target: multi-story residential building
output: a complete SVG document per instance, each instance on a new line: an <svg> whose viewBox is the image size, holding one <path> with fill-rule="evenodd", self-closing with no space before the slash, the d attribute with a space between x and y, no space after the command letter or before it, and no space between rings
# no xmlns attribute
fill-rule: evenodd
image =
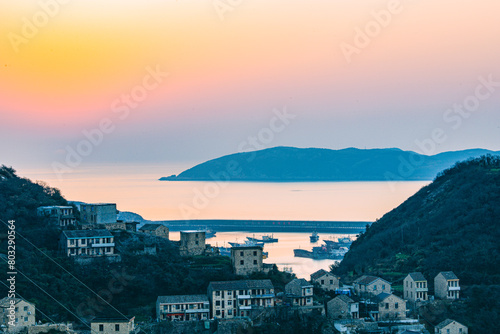
<svg viewBox="0 0 500 334"><path fill-rule="evenodd" d="M451 271L446 272L440 272L434 279L434 289L436 297L442 299L459 299L460 288L459 283L459 278Z"/></svg>
<svg viewBox="0 0 500 334"><path fill-rule="evenodd" d="M106 256L115 254L115 247L114 238L110 231L104 229L99 230L68 230L62 232L60 243L62 251L69 257L74 256Z"/></svg>
<svg viewBox="0 0 500 334"><path fill-rule="evenodd" d="M450 319L446 319L435 327L435 334L467 334L468 332L468 327L454 320Z"/></svg>
<svg viewBox="0 0 500 334"><path fill-rule="evenodd" d="M312 282L319 285L323 290L333 291L339 288L340 286L340 278L330 272L324 271L326 270L321 269L310 275L311 279L311 283Z"/></svg>
<svg viewBox="0 0 500 334"><path fill-rule="evenodd" d="M376 295L382 293L391 293L391 284L385 280L381 278L373 276L364 275L357 279L353 283L354 289L357 295Z"/></svg>
<svg viewBox="0 0 500 334"><path fill-rule="evenodd" d="M169 239L169 228L162 224L152 223L150 224L146 224L139 228L138 232L148 234L150 235L164 238Z"/></svg>
<svg viewBox="0 0 500 334"><path fill-rule="evenodd" d="M91 333L99 333L108 334L112 333L117 334L130 334L135 332L135 326L134 322L136 317L128 319L122 318L115 318L117 319L109 318L96 318L91 321Z"/></svg>
<svg viewBox="0 0 500 334"><path fill-rule="evenodd" d="M231 259L233 270L236 275L248 275L255 272L263 272L263 250L262 246L249 246L247 247L244 246L240 247L231 247Z"/></svg>
<svg viewBox="0 0 500 334"><path fill-rule="evenodd" d="M248 280L234 281L210 282L208 289L208 295L210 302L212 318L231 318L239 316L245 316L252 317L256 312L260 312L266 308L270 308L275 306L275 296L273 284L268 278L263 280Z"/></svg>
<svg viewBox="0 0 500 334"><path fill-rule="evenodd" d="M74 213L74 208L71 206L44 206L37 208L37 215L41 217L49 217L52 222L59 226L63 228L73 225L76 225L76 217Z"/></svg>
<svg viewBox="0 0 500 334"><path fill-rule="evenodd" d="M329 318L336 319L357 319L359 316L359 303L353 300L345 295L340 295L330 300L327 304L327 314Z"/></svg>
<svg viewBox="0 0 500 334"><path fill-rule="evenodd" d="M205 231L180 231L180 245L179 250L181 256L195 256L204 254L206 246L205 245Z"/></svg>
<svg viewBox="0 0 500 334"><path fill-rule="evenodd" d="M82 224L99 225L97 224L117 223L117 216L118 212L115 203L93 203L95 204L82 203L80 207L81 220Z"/></svg>
<svg viewBox="0 0 500 334"><path fill-rule="evenodd" d="M370 301L377 304L377 310L371 313L376 321L391 320L402 319L406 319L406 301L399 297L392 294L386 293L381 293L372 298Z"/></svg>
<svg viewBox="0 0 500 334"><path fill-rule="evenodd" d="M158 321L171 320L185 321L200 320L208 320L210 317L210 304L207 295L176 295L172 296L158 296L156 304L156 313Z"/></svg>
<svg viewBox="0 0 500 334"><path fill-rule="evenodd" d="M10 298L6 297L0 300L0 323L1 327L5 328L9 331L17 331L22 329L26 327L35 325L35 316L36 310L34 305L20 298Z"/></svg>
<svg viewBox="0 0 500 334"><path fill-rule="evenodd" d="M313 285L304 279L294 279L285 286L285 299L293 306L313 306L313 296L314 294L313 289Z"/></svg>
<svg viewBox="0 0 500 334"><path fill-rule="evenodd" d="M415 302L420 301L428 301L428 284L425 278L422 273L418 272L414 272L407 275L403 282L403 295L404 299Z"/></svg>

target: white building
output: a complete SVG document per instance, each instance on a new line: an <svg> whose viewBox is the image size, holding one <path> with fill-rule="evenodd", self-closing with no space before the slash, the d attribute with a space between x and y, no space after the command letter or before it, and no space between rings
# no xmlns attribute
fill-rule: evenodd
<svg viewBox="0 0 500 334"><path fill-rule="evenodd" d="M69 257L74 256L94 256L92 257L111 255L115 254L115 248L114 237L109 230L102 229L100 230L68 230L62 232L60 242L62 251Z"/></svg>

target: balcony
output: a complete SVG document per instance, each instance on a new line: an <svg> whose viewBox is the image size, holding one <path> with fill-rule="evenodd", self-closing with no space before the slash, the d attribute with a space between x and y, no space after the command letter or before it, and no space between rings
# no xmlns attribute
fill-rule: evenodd
<svg viewBox="0 0 500 334"><path fill-rule="evenodd" d="M261 295L238 295L237 298L240 299L245 299L262 298L273 298L276 296L273 294L263 294Z"/></svg>
<svg viewBox="0 0 500 334"><path fill-rule="evenodd" d="M252 308L252 306L240 306L239 309L242 310L251 310Z"/></svg>
<svg viewBox="0 0 500 334"><path fill-rule="evenodd" d="M184 311L186 312L184 313L208 313L211 311L208 309L189 309Z"/></svg>
<svg viewBox="0 0 500 334"><path fill-rule="evenodd" d="M460 287L448 287L448 291L460 291Z"/></svg>
<svg viewBox="0 0 500 334"><path fill-rule="evenodd" d="M101 247L114 247L115 245L115 243L97 243L92 244L93 249L94 248Z"/></svg>
<svg viewBox="0 0 500 334"><path fill-rule="evenodd" d="M239 295L238 294L237 299L249 299L252 297L249 295Z"/></svg>
<svg viewBox="0 0 500 334"><path fill-rule="evenodd" d="M428 292L428 288L416 288L416 290L414 291L419 292Z"/></svg>

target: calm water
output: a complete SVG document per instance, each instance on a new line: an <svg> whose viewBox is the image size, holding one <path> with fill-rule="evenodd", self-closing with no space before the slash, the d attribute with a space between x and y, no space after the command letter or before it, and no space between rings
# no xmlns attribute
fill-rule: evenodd
<svg viewBox="0 0 500 334"><path fill-rule="evenodd" d="M108 202L117 203L118 210L135 212L150 220L198 219L252 219L373 221L394 208L416 192L429 182L326 182L304 183L251 183L239 182L218 184L214 182L159 182L158 178L182 171L186 166L178 167L174 170L159 165L153 166L101 166L82 168L64 176L62 180L50 171L36 170L18 170L19 175L35 180L45 181L51 186L59 188L67 199L88 202ZM313 246L309 241L309 233L274 233L280 242L265 245L265 251L270 252L266 263L276 263L280 269L290 266L298 277L308 278L311 273L320 269L326 269L336 261L330 260L316 260L294 257L293 248L299 248L311 250ZM243 242L250 233L236 232L219 232L216 237L208 240L209 244L223 246L230 241ZM321 244L323 239L335 239L344 235L322 234L318 243ZM178 240L180 234L172 231L171 240Z"/></svg>
<svg viewBox="0 0 500 334"><path fill-rule="evenodd" d="M179 172L183 167L173 170L163 166L100 166L79 169L70 174L65 174L60 181L52 171L34 170L18 170L18 174L32 179L45 181L51 186L59 188L67 199L88 202L108 202L117 203L118 210L135 212L150 220L199 219L259 219L373 221L394 208L416 192L429 182L325 182L303 183L266 183L234 182L218 184L214 182L158 182L159 177Z"/></svg>
<svg viewBox="0 0 500 334"><path fill-rule="evenodd" d="M269 253L269 257L263 261L266 263L273 263L277 265L279 269L290 268L297 277L309 279L310 274L320 269L324 269L328 271L330 265L336 262L335 260L316 260L305 258L294 257L293 249L298 248L312 250L312 246L317 246L324 243L321 240L328 239L336 240L340 237L350 237L355 239L355 235L333 234L319 234L320 240L316 243L310 243L309 234L303 233L273 233L274 237L280 240L276 243L264 244L264 251ZM244 242L247 236L254 237L260 237L264 234L259 233L233 232L218 232L214 238L207 239L207 243L216 246L230 246L227 242ZM170 232L170 240L180 240L179 232Z"/></svg>

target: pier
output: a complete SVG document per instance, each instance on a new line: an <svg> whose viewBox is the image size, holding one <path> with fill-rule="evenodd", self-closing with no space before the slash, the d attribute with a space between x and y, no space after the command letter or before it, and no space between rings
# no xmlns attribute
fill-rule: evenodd
<svg viewBox="0 0 500 334"><path fill-rule="evenodd" d="M168 227L170 231L194 230L210 228L216 231L224 232L235 231L260 232L297 232L310 233L313 231L320 233L338 233L353 234L365 231L367 225L371 225L372 222L360 221L306 221L284 220L224 220L211 219L207 220L180 220L158 221Z"/></svg>

